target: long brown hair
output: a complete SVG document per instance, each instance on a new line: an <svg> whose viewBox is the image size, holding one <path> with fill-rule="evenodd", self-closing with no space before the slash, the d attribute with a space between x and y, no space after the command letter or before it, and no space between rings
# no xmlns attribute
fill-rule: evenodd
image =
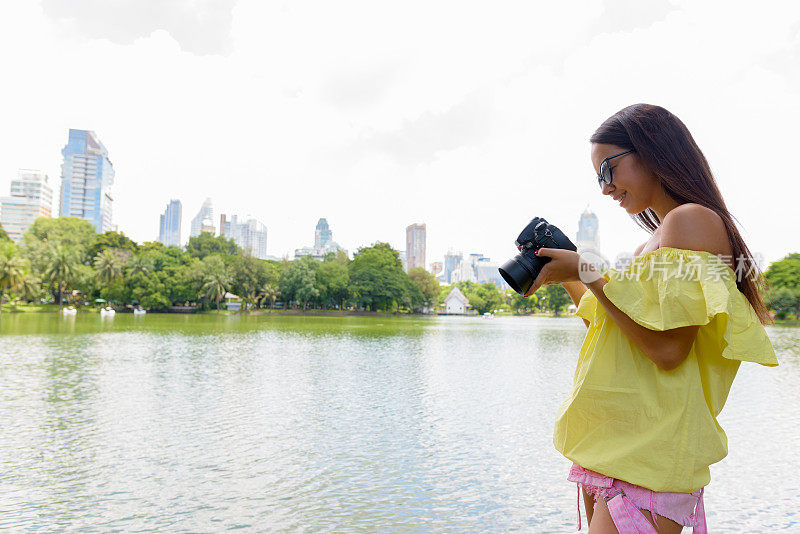
<svg viewBox="0 0 800 534"><path fill-rule="evenodd" d="M654 173L666 193L679 204L696 203L712 210L720 216L725 225L734 260L743 262L735 266L746 269L745 276L736 276L738 289L746 296L762 324L774 324L761 297L761 291L765 291L769 284L739 232L719 190L708 163L688 129L680 119L662 107L645 104L636 104L624 108L605 120L589 139L591 143L615 145L624 149L634 149L644 165ZM657 214L649 207L643 211L631 216L638 224L652 234L661 223Z"/></svg>

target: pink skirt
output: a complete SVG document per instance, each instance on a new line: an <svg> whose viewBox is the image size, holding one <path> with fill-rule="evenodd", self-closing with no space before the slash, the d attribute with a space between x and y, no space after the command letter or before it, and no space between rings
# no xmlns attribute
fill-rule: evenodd
<svg viewBox="0 0 800 534"><path fill-rule="evenodd" d="M578 485L578 526L577 530L581 530L580 497L580 486L584 488L588 494L608 497L615 494L621 489L630 501L640 510L648 510L653 514L658 514L685 526L693 526L693 534L706 534L707 530L703 502L703 488L690 493L658 492L595 472L585 468L573 462L568 479ZM654 523L657 518L652 514ZM595 498L595 508L598 503Z"/></svg>

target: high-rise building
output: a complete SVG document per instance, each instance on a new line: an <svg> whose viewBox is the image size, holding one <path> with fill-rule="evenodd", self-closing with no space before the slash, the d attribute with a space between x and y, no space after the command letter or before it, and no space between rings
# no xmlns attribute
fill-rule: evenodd
<svg viewBox="0 0 800 534"><path fill-rule="evenodd" d="M452 274L458 270L462 261L462 254L450 250L445 254L444 261L444 274L443 278L446 283L452 283Z"/></svg>
<svg viewBox="0 0 800 534"><path fill-rule="evenodd" d="M435 261L430 265L430 271L434 276L437 280L441 282L444 276L444 266L443 262Z"/></svg>
<svg viewBox="0 0 800 534"><path fill-rule="evenodd" d="M579 248L591 248L595 249L599 248L599 221L597 215L590 211L587 207L581 215L579 222L579 228L576 237L576 246Z"/></svg>
<svg viewBox="0 0 800 534"><path fill-rule="evenodd" d="M265 225L253 218L249 218L243 223L239 223L236 215L231 216L229 220L225 214L221 214L220 221L220 234L228 238L233 239L236 244L255 258L262 259L267 259L267 229Z"/></svg>
<svg viewBox="0 0 800 534"><path fill-rule="evenodd" d="M315 229L315 248L320 249L324 248L331 242L332 238L332 232L330 229L326 218L320 218Z"/></svg>
<svg viewBox="0 0 800 534"><path fill-rule="evenodd" d="M167 206L165 212L160 216L159 235L158 241L168 246L181 246L181 228L182 206L181 201L172 199Z"/></svg>
<svg viewBox="0 0 800 534"><path fill-rule="evenodd" d="M106 149L93 131L70 129L67 145L62 150L63 158L61 176L60 216L70 216L82 218L92 223L98 233L113 230L112 217L112 199L111 191L114 181L115 173Z"/></svg>
<svg viewBox="0 0 800 534"><path fill-rule="evenodd" d="M408 270L418 267L425 267L426 263L425 259L426 249L426 225L424 224L412 224L406 228L406 253Z"/></svg>
<svg viewBox="0 0 800 534"><path fill-rule="evenodd" d="M0 223L11 239L18 243L23 235L38 217L52 217L53 191L46 174L37 170L19 169L17 179L11 181L10 196L0 198Z"/></svg>
<svg viewBox="0 0 800 534"><path fill-rule="evenodd" d="M600 252L599 241L599 222L598 217L587 207L581 215L579 221L579 229L576 235L576 242L577 252L587 261L595 266L598 270L603 271L610 266L610 261Z"/></svg>
<svg viewBox="0 0 800 534"><path fill-rule="evenodd" d="M203 232L210 232L213 236L216 232L213 222L213 208L211 199L207 197L196 216L192 219L190 229L190 237L194 237L198 236Z"/></svg>
<svg viewBox="0 0 800 534"><path fill-rule="evenodd" d="M315 238L313 247L304 247L295 250L295 258L300 258L304 256L311 256L315 259L319 260L323 260L328 253L335 252L340 250L347 254L347 250L343 249L340 245L332 240L332 232L325 218L320 218L315 229Z"/></svg>
<svg viewBox="0 0 800 534"><path fill-rule="evenodd" d="M398 251L398 257L400 260L404 271L408 272L407 257L406 252L404 251Z"/></svg>

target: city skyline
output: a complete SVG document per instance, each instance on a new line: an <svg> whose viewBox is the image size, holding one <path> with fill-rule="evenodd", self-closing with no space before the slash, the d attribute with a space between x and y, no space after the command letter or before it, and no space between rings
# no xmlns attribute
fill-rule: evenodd
<svg viewBox="0 0 800 534"><path fill-rule="evenodd" d="M797 249L781 229L800 227L800 214L794 205L800 182L791 178L795 123L800 119L800 76L797 65L799 4L781 3L780 13L708 8L704 3L660 2L650 10L609 1L538 5L519 3L491 10L460 4L435 9L419 4L388 6L313 3L289 6L235 0L216 7L213 32L190 17L171 21L137 18L120 33L110 10L97 11L79 0L68 18L58 14L51 3L5 3L0 10L6 23L0 37L4 50L23 50L7 55L7 70L26 83L7 84L3 101L6 128L0 133L0 191L5 194L19 167L41 169L57 186L65 131L77 127L95 131L109 150L116 174L112 222L138 243L158 239L158 218L169 198L182 200L184 230L207 196L213 198L216 212L250 214L269 228L269 254L280 257L309 244L307 230L326 214L340 244L350 250L382 240L404 251L404 228L413 221L427 222L427 264L452 249L482 253L500 262L515 254L513 239L533 216L541 216L575 236L578 217L587 203L603 222L598 232L603 253L610 258L635 248L649 238L611 198L600 195L589 156L588 137L606 118L626 105L643 101L665 106L687 125L713 169L719 188L749 247L770 263ZM70 80L87 58L104 68L81 70L81 84L65 83L50 91L52 80ZM597 57L619 57L616 69L605 69ZM540 19L553 22L533 33L529 28ZM464 25L448 24L457 12ZM411 40L404 25L416 28Z"/></svg>

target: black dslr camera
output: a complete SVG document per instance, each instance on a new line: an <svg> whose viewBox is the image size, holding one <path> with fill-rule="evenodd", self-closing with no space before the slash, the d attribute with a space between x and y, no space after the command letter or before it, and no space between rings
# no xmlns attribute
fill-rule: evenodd
<svg viewBox="0 0 800 534"><path fill-rule="evenodd" d="M504 263L498 270L509 286L522 296L528 291L544 265L552 259L548 257L538 257L533 253L541 248L556 248L577 251L577 247L567 238L559 228L548 223L544 218L534 217L520 234L515 242L516 246L521 248L521 253Z"/></svg>

